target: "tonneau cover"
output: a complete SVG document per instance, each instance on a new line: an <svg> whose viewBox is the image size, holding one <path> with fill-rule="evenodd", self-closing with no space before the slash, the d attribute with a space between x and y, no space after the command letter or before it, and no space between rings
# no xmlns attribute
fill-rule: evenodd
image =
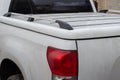
<svg viewBox="0 0 120 80"><path fill-rule="evenodd" d="M19 14L15 14L15 13L11 16L14 18L26 20L29 18L27 17L31 17L35 18L35 22L34 20L35 23L39 23L47 25L56 26L54 27L59 27L59 25L54 21L59 20L60 20L65 22L69 24L75 29L77 29L83 27L91 27L91 26L95 27L100 25L104 25L102 26L106 25L117 24L115 23L119 24L120 22L120 15L112 14L95 13L66 13L62 14L64 13L58 14L47 14L31 15L24 15L24 16Z"/></svg>
<svg viewBox="0 0 120 80"><path fill-rule="evenodd" d="M12 19L15 18L14 20L23 21L21 22L26 22L25 25L29 25L30 26L32 24L37 26L39 25L37 28L40 28L38 29L35 28L37 27L33 27L32 30L37 30L37 32L39 32L54 36L57 37L65 39L85 39L89 38L104 37L120 35L120 15L116 14L112 14L96 13L69 13L53 14L47 14L31 15L25 15L12 13L14 14L11 17ZM60 20L65 22L72 26L75 29L71 31L68 30L60 29L59 25L54 21L59 20ZM35 19L34 22L31 22L27 24L27 20L30 16L31 17ZM46 30L43 32L43 30L41 29L45 29L42 27L40 26L41 25L41 24L46 26L45 30L46 29L48 28L49 29L49 30L50 31ZM7 17L7 19L5 22L10 23L6 21L9 19ZM9 24L12 24L12 26L14 22L12 21L13 22ZM52 30L50 30L49 28L50 28L51 26ZM2 23L3 21L4 20L0 20ZM55 31L52 31L53 30L54 27ZM18 26L17 23L16 25ZM46 27L48 26L50 27ZM28 28L30 28L29 26ZM19 25L19 22L18 23Z"/></svg>

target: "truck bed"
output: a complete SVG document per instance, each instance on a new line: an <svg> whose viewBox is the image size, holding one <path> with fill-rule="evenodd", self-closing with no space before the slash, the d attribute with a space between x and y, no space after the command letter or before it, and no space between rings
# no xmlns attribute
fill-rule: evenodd
<svg viewBox="0 0 120 80"><path fill-rule="evenodd" d="M48 31L47 29L47 33L44 29L44 32L41 32L42 31L37 29L38 33L39 32L62 38L73 39L81 39L101 37L115 36L120 34L120 15L116 14L112 14L96 13L69 13L53 14L45 14L29 15L24 15L20 14L12 13L11 17L12 19L14 18L18 20L22 20L22 21L26 22L29 17L31 17L35 19L33 22L27 24L29 24L29 25L34 23L41 24L52 27L57 27L55 28L56 30L56 34L51 32L55 32L50 30ZM70 31L68 30L60 29L59 24L54 21L59 20L60 20L65 22L70 25L71 25L74 30L70 30ZM12 25L14 24L12 23L11 23ZM41 27L40 25L39 28ZM1 19L0 21L2 21ZM7 22L6 20L5 22ZM28 28L30 28L29 26ZM65 35L62 35L63 34Z"/></svg>

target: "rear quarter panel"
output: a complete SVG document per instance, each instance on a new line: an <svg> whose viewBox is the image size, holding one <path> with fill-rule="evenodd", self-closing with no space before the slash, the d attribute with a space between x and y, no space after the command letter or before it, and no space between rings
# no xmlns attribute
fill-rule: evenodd
<svg viewBox="0 0 120 80"><path fill-rule="evenodd" d="M48 65L46 55L48 45L49 46L55 47L60 49L71 50L76 50L76 45L74 40L71 41L67 40L60 39L53 37L49 36L34 32L35 31L26 30L21 28L21 29L14 26L12 26L5 24L0 23L0 62L2 62L2 60L6 59L6 58L11 60L16 63L21 70L25 79L26 80L51 80L51 72Z"/></svg>

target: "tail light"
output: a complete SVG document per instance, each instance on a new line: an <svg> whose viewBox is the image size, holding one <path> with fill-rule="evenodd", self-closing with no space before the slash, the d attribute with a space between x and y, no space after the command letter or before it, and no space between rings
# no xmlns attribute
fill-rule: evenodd
<svg viewBox="0 0 120 80"><path fill-rule="evenodd" d="M76 50L63 50L51 47L48 47L47 51L47 55L48 63L50 67L51 71L54 75L64 76L68 77L69 76L77 76L78 68L77 52Z"/></svg>

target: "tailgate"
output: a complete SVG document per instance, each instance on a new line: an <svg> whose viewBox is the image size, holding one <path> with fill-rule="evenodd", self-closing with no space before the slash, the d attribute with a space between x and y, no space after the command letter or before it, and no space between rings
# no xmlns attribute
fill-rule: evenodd
<svg viewBox="0 0 120 80"><path fill-rule="evenodd" d="M109 38L93 39L82 40L78 40L77 42L78 46L79 67L79 75L78 73L79 80L120 80L120 37L113 37Z"/></svg>

